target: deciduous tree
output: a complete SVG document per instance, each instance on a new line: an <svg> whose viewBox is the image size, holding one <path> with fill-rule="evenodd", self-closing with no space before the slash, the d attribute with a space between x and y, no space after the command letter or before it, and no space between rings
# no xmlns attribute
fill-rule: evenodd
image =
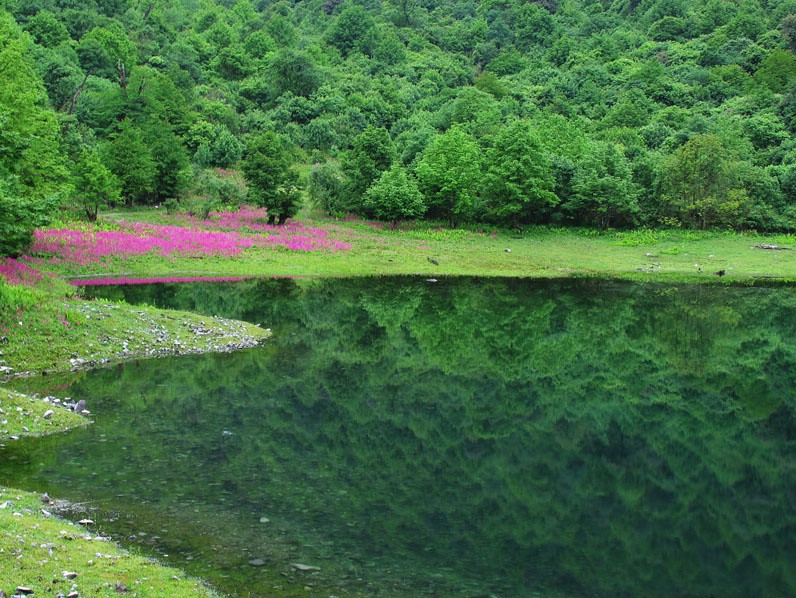
<svg viewBox="0 0 796 598"><path fill-rule="evenodd" d="M416 168L420 188L426 198L430 214L446 219L453 229L462 218L470 217L474 213L478 183L481 177L481 154L479 146L472 137L458 126L454 126L446 132L437 136L423 153Z"/></svg>
<svg viewBox="0 0 796 598"><path fill-rule="evenodd" d="M249 199L256 205L268 209L269 223L282 224L297 212L300 195L300 187L298 174L292 167L293 159L291 149L284 137L272 132L265 132L250 139L247 145L247 154L242 164L242 169L249 186Z"/></svg>
<svg viewBox="0 0 796 598"><path fill-rule="evenodd" d="M422 194L419 190L416 181L400 166L394 165L391 169L383 173L380 177L366 192L364 202L364 207L380 220L389 221L395 229L400 220L417 218L423 214L425 207Z"/></svg>

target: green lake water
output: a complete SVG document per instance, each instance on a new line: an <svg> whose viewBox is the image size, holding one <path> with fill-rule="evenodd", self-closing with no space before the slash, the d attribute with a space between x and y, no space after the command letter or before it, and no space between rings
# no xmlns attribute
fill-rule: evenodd
<svg viewBox="0 0 796 598"><path fill-rule="evenodd" d="M754 288L646 285L594 281L374 278L351 280L251 280L237 283L156 285L98 288L87 293L253 321L273 330L273 338L260 348L227 354L177 357L20 382L26 389L86 400L96 424L61 436L21 441L0 449L0 483L81 502L102 531L201 577L231 595L408 596L796 596L796 287ZM320 568L297 572L292 562Z"/></svg>

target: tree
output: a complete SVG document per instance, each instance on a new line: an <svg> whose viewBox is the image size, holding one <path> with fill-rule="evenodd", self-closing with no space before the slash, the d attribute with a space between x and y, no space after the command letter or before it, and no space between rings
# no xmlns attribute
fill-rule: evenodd
<svg viewBox="0 0 796 598"><path fill-rule="evenodd" d="M121 195L127 205L132 205L138 202L146 202L155 187L155 178L157 174L157 166L153 159L149 146L145 141L141 131L131 123L125 122L121 131L113 137L111 141L102 148L103 161L111 172L115 174L121 184Z"/></svg>
<svg viewBox="0 0 796 598"><path fill-rule="evenodd" d="M45 223L48 215L55 207L66 188L67 173L59 144L59 130L55 115L48 106L48 100L41 80L33 69L30 58L31 54L27 36L23 35L9 14L0 13L0 254L15 255L22 251L30 241L33 229Z"/></svg>
<svg viewBox="0 0 796 598"><path fill-rule="evenodd" d="M342 168L347 178L346 185L346 194L352 208L356 209L368 188L391 166L395 159L395 149L388 131L382 127L369 127L355 138L352 149L347 153L342 163Z"/></svg>
<svg viewBox="0 0 796 598"><path fill-rule="evenodd" d="M364 207L371 212L380 220L391 222L393 229L397 227L399 220L410 219L421 216L425 210L423 198L415 180L407 174L403 167L396 165L389 170L383 173L377 181L367 190L364 200Z"/></svg>
<svg viewBox="0 0 796 598"><path fill-rule="evenodd" d="M73 195L74 201L83 211L90 223L96 221L100 209L117 202L120 198L119 182L110 170L103 164L97 151L93 148L87 148L81 154L74 167L72 175Z"/></svg>
<svg viewBox="0 0 796 598"><path fill-rule="evenodd" d="M299 175L292 169L292 152L285 138L275 132L265 132L250 139L247 145L247 154L242 164L242 169L249 186L249 198L258 206L268 209L269 224L276 223L280 225L297 212L300 195Z"/></svg>
<svg viewBox="0 0 796 598"><path fill-rule="evenodd" d="M319 88L322 83L321 73L310 56L301 51L283 48L274 55L270 62L269 67L273 85L277 96L289 92L301 97L309 97Z"/></svg>
<svg viewBox="0 0 796 598"><path fill-rule="evenodd" d="M430 214L447 219L451 228L455 228L458 221L463 217L468 217L473 214L477 196L476 191L481 175L480 169L481 155L479 146L471 136L456 125L444 133L437 136L423 153L418 163L416 170L420 188L426 198Z"/></svg>
<svg viewBox="0 0 796 598"><path fill-rule="evenodd" d="M728 150L727 145L714 135L705 134L696 136L680 147L664 161L662 173L664 197L674 211L685 223L703 229L716 225L738 225L743 215L743 208L748 199L739 179L739 164Z"/></svg>
<svg viewBox="0 0 796 598"><path fill-rule="evenodd" d="M367 55L371 54L376 41L376 33L373 20L369 13L362 6L352 5L343 10L332 24L326 36L327 43L337 48L345 57L354 51L359 51Z"/></svg>
<svg viewBox="0 0 796 598"><path fill-rule="evenodd" d="M632 180L632 172L629 162L615 144L603 142L595 144L583 162L579 164L572 183L573 193L571 199L564 205L564 209L574 215L581 223L599 227L602 231L610 226L623 225L627 226L635 224L639 211L638 198L639 192Z"/></svg>
<svg viewBox="0 0 796 598"><path fill-rule="evenodd" d="M558 204L559 200L554 192L555 184L550 157L543 150L539 140L527 122L519 121L502 130L495 140L493 146L486 154L484 183L481 188L489 215L497 221L517 227L521 224L533 222L539 219L541 215Z"/></svg>
<svg viewBox="0 0 796 598"><path fill-rule="evenodd" d="M345 177L339 165L334 162L313 165L309 173L308 192L314 204L332 216L343 216L346 211L346 203L344 191Z"/></svg>

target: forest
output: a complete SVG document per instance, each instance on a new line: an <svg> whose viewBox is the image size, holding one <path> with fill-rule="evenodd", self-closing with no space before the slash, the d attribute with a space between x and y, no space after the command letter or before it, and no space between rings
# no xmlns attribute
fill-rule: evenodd
<svg viewBox="0 0 796 598"><path fill-rule="evenodd" d="M267 208L270 221L283 224L305 200L334 218L351 214L392 223L422 218L453 227L469 224L518 228L536 224L598 228L669 227L794 231L796 217L796 0L483 0L0 0L0 255L16 255L27 246L33 229L67 213L92 221L107 207L156 206L199 214L245 204Z"/></svg>

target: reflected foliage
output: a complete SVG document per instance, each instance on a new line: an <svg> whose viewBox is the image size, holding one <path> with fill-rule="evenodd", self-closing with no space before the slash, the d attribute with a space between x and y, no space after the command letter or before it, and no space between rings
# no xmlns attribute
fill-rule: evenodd
<svg viewBox="0 0 796 598"><path fill-rule="evenodd" d="M256 585L240 544L263 551L268 538L254 515L266 513L294 542L292 558L329 559L324 572L339 574L375 562L365 574L378 588L380 575L420 575L405 595L526 595L532 590L559 595L787 595L796 592L796 482L792 460L796 450L796 290L789 288L743 288L622 284L596 281L446 280L433 284L417 278L354 280L253 280L232 284L139 286L96 290L117 298L250 320L273 328L273 340L260 349L240 353L159 360L77 375L68 393L87 400L97 415L97 425L66 438L35 440L1 450L0 483L45 489L81 500L110 500L119 511L173 513L169 551L197 552L204 543L219 547L202 555L202 570L212 576L242 563L242 573L215 580L229 592ZM222 519L236 530L233 538L206 540ZM185 517L186 505L201 513L201 522Z"/></svg>

